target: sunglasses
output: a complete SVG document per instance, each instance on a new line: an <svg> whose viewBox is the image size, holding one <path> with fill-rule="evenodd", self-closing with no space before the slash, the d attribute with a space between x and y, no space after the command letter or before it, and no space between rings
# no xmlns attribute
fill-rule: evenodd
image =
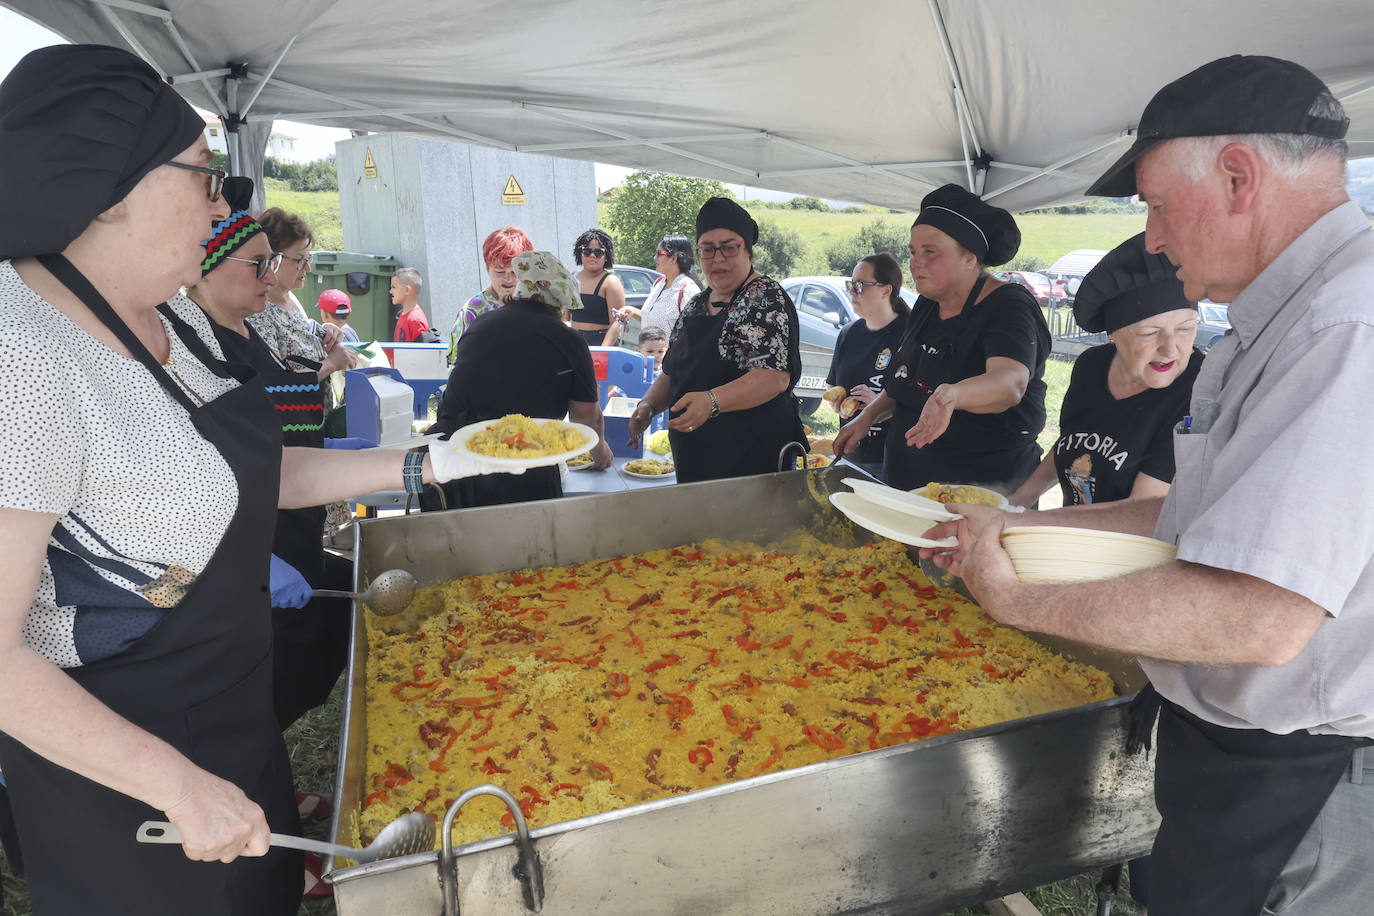
<svg viewBox="0 0 1374 916"><path fill-rule="evenodd" d="M671 257L672 255L667 251L661 248L656 251L656 256L665 257Z"/></svg>
<svg viewBox="0 0 1374 916"><path fill-rule="evenodd" d="M227 176L225 169L199 166L172 161L168 161L165 165L189 171L203 173L209 176L207 183L208 202L217 202L220 198L224 182Z"/></svg>
<svg viewBox="0 0 1374 916"><path fill-rule="evenodd" d="M247 263L255 265L257 280L263 280L269 272L275 274L281 265L284 255L278 251L269 256L255 259L246 259L229 256L225 256L223 260Z"/></svg>
<svg viewBox="0 0 1374 916"><path fill-rule="evenodd" d="M727 259L737 256L744 246L737 242L727 242L721 245L698 245L695 250L699 258L704 261L712 259L718 256Z"/></svg>
<svg viewBox="0 0 1374 916"><path fill-rule="evenodd" d="M879 281L846 280L845 283L846 290L851 294L860 295L868 288L878 286L886 286L890 285Z"/></svg>
<svg viewBox="0 0 1374 916"><path fill-rule="evenodd" d="M606 249L599 247L593 248L588 246L584 246L579 249L580 254L586 257L604 258L606 255Z"/></svg>

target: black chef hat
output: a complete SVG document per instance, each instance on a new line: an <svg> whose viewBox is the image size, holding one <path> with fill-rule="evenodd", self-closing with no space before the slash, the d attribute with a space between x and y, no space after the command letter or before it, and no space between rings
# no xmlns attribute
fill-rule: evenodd
<svg viewBox="0 0 1374 916"><path fill-rule="evenodd" d="M922 200L920 213L912 226L928 225L945 233L976 256L980 264L996 266L1011 260L1019 249L1021 235L1014 219L1008 211L988 204L976 195L952 183L931 192Z"/></svg>
<svg viewBox="0 0 1374 916"><path fill-rule="evenodd" d="M126 51L102 45L60 45L38 49L25 56L0 84L0 214L0 259L61 252L100 214L123 199L144 175L189 147L204 130L204 120L150 66Z"/></svg>
<svg viewBox="0 0 1374 916"><path fill-rule="evenodd" d="M1195 308L1195 304L1185 297L1183 283L1177 276L1177 270L1164 255L1149 253L1145 247L1145 234L1141 233L1127 240L1105 255L1083 280L1076 294L1073 307L1076 321L1085 331L1113 333L1121 328L1154 315L1179 309Z"/></svg>
<svg viewBox="0 0 1374 916"><path fill-rule="evenodd" d="M1330 91L1319 77L1297 63L1272 57L1234 55L1207 63L1162 88L1148 103L1140 119L1134 144L1085 192L1090 195L1121 197L1137 194L1134 163L1151 148L1172 138L1242 134L1296 134L1338 139L1345 137L1350 119L1317 117L1311 113L1314 101Z"/></svg>
<svg viewBox="0 0 1374 916"><path fill-rule="evenodd" d="M697 215L695 225L695 237L699 239L704 233L716 229L725 229L737 233L752 247L758 240L758 226L747 211L733 199L724 197L712 197L703 204Z"/></svg>

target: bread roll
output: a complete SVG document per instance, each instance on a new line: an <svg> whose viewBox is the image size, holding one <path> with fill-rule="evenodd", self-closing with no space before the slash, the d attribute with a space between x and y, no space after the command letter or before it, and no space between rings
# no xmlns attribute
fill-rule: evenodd
<svg viewBox="0 0 1374 916"><path fill-rule="evenodd" d="M840 403L848 394L848 389L840 385L829 387L822 396L822 400L829 403L837 408Z"/></svg>
<svg viewBox="0 0 1374 916"><path fill-rule="evenodd" d="M859 413L863 406L860 400L852 395L844 399L840 404L838 409L839 415L842 419L847 419Z"/></svg>

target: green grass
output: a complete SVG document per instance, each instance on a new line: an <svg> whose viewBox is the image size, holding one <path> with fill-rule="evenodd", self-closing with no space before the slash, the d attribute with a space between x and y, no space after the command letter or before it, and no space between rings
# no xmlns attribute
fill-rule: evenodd
<svg viewBox="0 0 1374 916"><path fill-rule="evenodd" d="M343 250L343 236L339 193L335 192L301 192L291 191L284 180L266 178L264 191L266 207L280 207L301 217L309 224L314 233L313 248L320 250Z"/></svg>

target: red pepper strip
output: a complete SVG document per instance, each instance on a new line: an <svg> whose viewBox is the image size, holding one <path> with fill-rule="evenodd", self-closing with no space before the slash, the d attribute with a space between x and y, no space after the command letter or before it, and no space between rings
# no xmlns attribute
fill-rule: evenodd
<svg viewBox="0 0 1374 916"><path fill-rule="evenodd" d="M670 634L670 638L692 638L699 637L704 635L703 631L696 629L684 631L678 633Z"/></svg>
<svg viewBox="0 0 1374 916"><path fill-rule="evenodd" d="M869 745L870 749L877 749L882 746L878 740L879 735L878 716L875 712L869 717L867 721L870 728Z"/></svg>
<svg viewBox="0 0 1374 916"><path fill-rule="evenodd" d="M880 697L851 697L847 701L867 705L886 705L886 701Z"/></svg>
<svg viewBox="0 0 1374 916"><path fill-rule="evenodd" d="M887 618L882 616L877 616L872 619L871 626L871 632L875 634L882 632L887 626L889 622Z"/></svg>
<svg viewBox="0 0 1374 916"><path fill-rule="evenodd" d="M704 747L698 746L689 751L688 756L689 763L697 765L702 773L713 761L713 756L711 751Z"/></svg>
<svg viewBox="0 0 1374 916"><path fill-rule="evenodd" d="M442 682L442 678L424 683L418 683L414 681L408 681L396 684L390 688L390 692L402 702L408 702L420 699L436 688ZM407 687L415 689L419 692L409 696L403 696L402 691Z"/></svg>
<svg viewBox="0 0 1374 916"><path fill-rule="evenodd" d="M770 770L773 766L777 764L782 755L782 749L779 740L776 736L772 736L771 741L773 749L773 753L767 758L763 762L753 775L757 776L762 775Z"/></svg>
<svg viewBox="0 0 1374 916"><path fill-rule="evenodd" d="M918 596L924 599L929 599L935 597L936 589L932 586L920 584L899 572L895 574L904 582L917 592Z"/></svg>
<svg viewBox="0 0 1374 916"><path fill-rule="evenodd" d="M524 437L524 432L520 431L502 440L502 444L508 446L512 446L519 442L523 441Z"/></svg>
<svg viewBox="0 0 1374 916"><path fill-rule="evenodd" d="M518 574L514 574L512 581L513 585L518 586L522 586L536 583L539 579L535 576L525 576Z"/></svg>
<svg viewBox="0 0 1374 916"><path fill-rule="evenodd" d="M587 587L585 583L570 581L562 581L552 585L545 591L550 592L567 589L572 590L583 590Z"/></svg>
<svg viewBox="0 0 1374 916"><path fill-rule="evenodd" d="M559 783L551 788L550 793L551 797L557 795L560 791L567 790L572 790L572 794L580 796L582 789L579 785L572 783Z"/></svg>
<svg viewBox="0 0 1374 916"><path fill-rule="evenodd" d="M956 645L962 648L970 648L975 644L956 627L953 630Z"/></svg>
<svg viewBox="0 0 1374 916"><path fill-rule="evenodd" d="M475 746L471 749L472 753L482 753L496 747L496 744L492 743L487 743Z"/></svg>
<svg viewBox="0 0 1374 916"><path fill-rule="evenodd" d="M804 573L799 570L795 570L784 575L783 581L785 582L804 577Z"/></svg>
<svg viewBox="0 0 1374 916"><path fill-rule="evenodd" d="M721 710L728 729L741 735L743 739L747 740L760 728L754 719L739 716L731 705L722 705Z"/></svg>
<svg viewBox="0 0 1374 916"><path fill-rule="evenodd" d="M610 692L613 696L622 697L628 695L630 688L630 684L627 675L619 672L609 672L607 676L607 681L610 686Z"/></svg>
<svg viewBox="0 0 1374 916"><path fill-rule="evenodd" d="M643 606L659 600L661 597L661 592L655 592L651 593L646 593L640 596L628 605L626 611L633 611Z"/></svg>
<svg viewBox="0 0 1374 916"><path fill-rule="evenodd" d="M680 721L693 714L694 710L694 705L690 699L680 694L667 694L672 698L666 707L665 711L674 727L678 727Z"/></svg>
<svg viewBox="0 0 1374 916"><path fill-rule="evenodd" d="M885 582L879 581L874 583L870 586L861 588L860 590L867 593L876 598L886 590L887 586Z"/></svg>
<svg viewBox="0 0 1374 916"><path fill-rule="evenodd" d="M364 801L364 809L370 806L377 801L388 801L390 796L384 791L377 791L367 796Z"/></svg>
<svg viewBox="0 0 1374 916"><path fill-rule="evenodd" d="M742 634L735 637L735 640L742 650L749 652L754 651L762 647L762 643L754 639L747 634Z"/></svg>
<svg viewBox="0 0 1374 916"><path fill-rule="evenodd" d="M998 670L993 664L986 664L981 665L981 670L990 675L994 679L1006 677L1006 675Z"/></svg>
<svg viewBox="0 0 1374 916"><path fill-rule="evenodd" d="M774 643L770 644L769 648L777 650L784 648L792 643L793 637L792 633L783 637Z"/></svg>
<svg viewBox="0 0 1374 916"><path fill-rule="evenodd" d="M641 557L636 557L635 561L637 564L651 568L658 568L658 564Z"/></svg>
<svg viewBox="0 0 1374 916"><path fill-rule="evenodd" d="M487 775L504 774L510 773L510 770L504 768L495 763L489 755L478 768L479 770Z"/></svg>
<svg viewBox="0 0 1374 916"><path fill-rule="evenodd" d="M876 636L867 636L863 637L848 638L845 642L854 643L877 644L879 641Z"/></svg>
<svg viewBox="0 0 1374 916"><path fill-rule="evenodd" d="M865 567L859 575L859 579L865 579L870 574L876 570L876 566L870 565Z"/></svg>
<svg viewBox="0 0 1374 916"><path fill-rule="evenodd" d="M809 687L809 682L803 677L794 676L778 680L777 683L799 689L805 689Z"/></svg>
<svg viewBox="0 0 1374 916"><path fill-rule="evenodd" d="M480 738L490 731L493 725L495 712L494 712L485 718L485 724L481 730L473 734L472 739Z"/></svg>
<svg viewBox="0 0 1374 916"><path fill-rule="evenodd" d="M837 750L845 747L845 742L837 735L818 726L808 724L802 729L805 736L818 746L827 751Z"/></svg>
<svg viewBox="0 0 1374 916"><path fill-rule="evenodd" d="M646 673L651 673L676 664L682 659L680 655L669 653L662 653L660 660L651 663L645 667Z"/></svg>
<svg viewBox="0 0 1374 916"><path fill-rule="evenodd" d="M451 727L447 729L448 736L447 740L440 751L437 759L429 762L428 765L429 769L441 773L446 772L447 768L444 762L447 754L459 736L459 732Z"/></svg>
<svg viewBox="0 0 1374 916"><path fill-rule="evenodd" d="M599 774L601 778L614 782L614 778L612 772L609 767L600 763L593 762L588 765Z"/></svg>

